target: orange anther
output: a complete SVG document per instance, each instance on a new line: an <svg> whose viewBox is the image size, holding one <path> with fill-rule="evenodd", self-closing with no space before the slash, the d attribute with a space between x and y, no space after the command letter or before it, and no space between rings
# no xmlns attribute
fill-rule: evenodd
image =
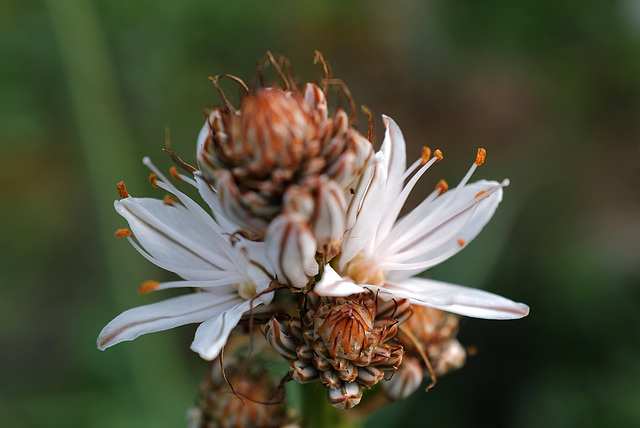
<svg viewBox="0 0 640 428"><path fill-rule="evenodd" d="M457 240L458 243L461 247L465 245L466 243L465 239L459 238Z"/></svg>
<svg viewBox="0 0 640 428"><path fill-rule="evenodd" d="M158 188L159 187L157 184L157 176L155 173L151 173L149 176L149 180L151 184L154 188Z"/></svg>
<svg viewBox="0 0 640 428"><path fill-rule="evenodd" d="M435 188L435 189L440 191L439 192L440 195L447 191L449 188L449 186L447 182L443 179L441 179L437 184Z"/></svg>
<svg viewBox="0 0 640 428"><path fill-rule="evenodd" d="M171 176L176 180L179 181L183 181L178 172L176 167L174 166L172 166L169 171Z"/></svg>
<svg viewBox="0 0 640 428"><path fill-rule="evenodd" d="M132 237L134 236L133 234L130 230L125 228L121 228L121 229L116 230L115 235L116 238L128 237Z"/></svg>
<svg viewBox="0 0 640 428"><path fill-rule="evenodd" d="M122 182L117 183L117 189L120 196L120 197L124 199L129 197L129 195L126 189L124 181L120 181Z"/></svg>
<svg viewBox="0 0 640 428"><path fill-rule="evenodd" d="M150 293L156 289L160 284L161 283L157 281L153 281L149 280L151 281L146 281L141 284L138 291L140 295L144 295Z"/></svg>
<svg viewBox="0 0 640 428"><path fill-rule="evenodd" d="M168 194L166 194L163 199L163 203L166 205L172 206L179 202L179 200L172 196Z"/></svg>
<svg viewBox="0 0 640 428"><path fill-rule="evenodd" d="M438 162L442 160L443 159L443 155L440 149L436 149L434 153L434 157L438 160L435 161Z"/></svg>
<svg viewBox="0 0 640 428"><path fill-rule="evenodd" d="M423 146L422 149L422 157L421 164L423 165L428 162L428 161L431 157L431 150L429 147L425 146Z"/></svg>
<svg viewBox="0 0 640 428"><path fill-rule="evenodd" d="M477 198L482 195L486 193L486 191L481 191L477 193L474 198Z"/></svg>
<svg viewBox="0 0 640 428"><path fill-rule="evenodd" d="M475 162L475 164L479 166L483 164L485 160L486 156L486 150L483 148L479 148Z"/></svg>

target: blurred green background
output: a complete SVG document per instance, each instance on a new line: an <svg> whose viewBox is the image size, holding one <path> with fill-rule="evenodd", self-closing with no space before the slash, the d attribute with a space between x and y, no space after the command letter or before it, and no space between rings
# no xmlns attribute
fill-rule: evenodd
<svg viewBox="0 0 640 428"><path fill-rule="evenodd" d="M207 366L188 350L194 327L144 337L99 353L94 342L100 329L122 310L166 296L138 296L137 287L143 280L170 278L144 261L126 242L113 239L113 230L127 225L112 209L116 182L124 178L132 195L163 196L149 186L141 158L147 154L165 171L172 163L162 151L167 127L173 149L191 163L204 109L220 101L207 76L229 72L250 81L256 61L268 50L288 55L298 76L312 81L322 73L312 62L314 49L322 50L337 76L348 84L357 103L393 117L405 131L410 159L418 157L422 144L442 148L446 159L431 170L414 196L424 195L442 177L455 184L474 160L477 146L486 147L489 156L475 178L512 179L504 201L490 225L466 251L429 272L433 278L484 288L531 305L529 318L510 322L464 319L459 337L480 351L462 370L445 377L428 393L421 392L374 415L366 427L640 427L640 0L507 0L289 1L3 0L0 4L0 216L0 424L5 427L180 427L196 395L196 385ZM366 118L360 114L358 127L366 133ZM378 142L384 131L377 120Z"/></svg>

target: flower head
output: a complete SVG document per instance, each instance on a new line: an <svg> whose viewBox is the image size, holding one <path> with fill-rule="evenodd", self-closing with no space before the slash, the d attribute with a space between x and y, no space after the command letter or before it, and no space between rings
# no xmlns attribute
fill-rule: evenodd
<svg viewBox="0 0 640 428"><path fill-rule="evenodd" d="M311 292L301 302L299 318L291 318L285 324L274 317L266 325L265 336L274 348L290 362L289 375L299 383L307 383L319 378L327 390L328 400L336 408L352 408L360 402L363 388L368 389L385 379L389 379L402 362L403 347L394 340L399 326L411 316L413 310L406 300L388 300L379 304L377 296L371 291L343 298L320 298Z"/></svg>
<svg viewBox="0 0 640 428"><path fill-rule="evenodd" d="M502 198L502 189L509 183L482 180L469 184L469 180L476 168L484 162L486 152L480 148L475 162L457 187L449 191L443 182L415 208L399 219L400 212L415 184L432 165L442 159L442 153L437 149L431 157L430 150L425 148L423 156L405 170L405 142L400 130L393 120L385 116L386 135L381 149L367 166L362 182L350 202L347 214L347 238L343 241L341 254L337 263L325 266L323 277L315 286L314 291L321 295L341 296L368 290L378 290L381 296L409 299L412 304L428 306L462 315L482 318L503 319L520 318L528 314L529 308L525 305L484 291L413 276L444 261L464 248L481 230L491 218Z"/></svg>
<svg viewBox="0 0 640 428"><path fill-rule="evenodd" d="M119 188L122 199L115 202L115 210L128 221L131 230L122 229L117 232L117 236L125 236L139 253L154 264L180 276L184 280L167 282L145 282L140 289L141 293L171 288L192 288L199 291L125 311L110 322L101 332L98 338L98 348L102 350L123 341L132 340L143 334L164 330L190 323L200 323L191 347L205 359L214 359L225 344L230 332L244 314L253 307L271 301L272 293L259 294L269 287L270 279L267 274L269 266L264 256L264 244L251 242L239 237L231 237L230 223L218 214L215 219L201 207L172 184L145 157L144 162L152 171L152 184L169 192L175 197L163 200L130 197L122 183ZM203 180L196 174L195 181L183 175L182 179L199 187L205 200L211 200L210 187L197 184Z"/></svg>
<svg viewBox="0 0 640 428"><path fill-rule="evenodd" d="M266 343L251 344L248 336L234 335L225 348L223 364L218 361L211 362L205 378L200 382L198 403L191 408L188 415L190 428L226 428L249 427L272 428L301 428L295 409L289 406L282 396L283 391L280 382L280 376L269 369L271 354ZM253 352L251 358L248 354L251 349L258 352ZM258 346L257 350L251 346Z"/></svg>
<svg viewBox="0 0 640 428"><path fill-rule="evenodd" d="M269 257L279 281L296 288L304 288L319 271L314 255L320 254L326 262L338 254L345 229L346 194L358 179L372 153L372 144L352 127L347 113L340 108L330 117L325 90L310 82L301 89L283 77L285 89L275 86L259 88L252 93L247 89L237 110L228 103L210 113L198 137L198 163L204 179L216 189L217 207L242 230L267 243ZM293 252L299 254L303 259L282 257Z"/></svg>

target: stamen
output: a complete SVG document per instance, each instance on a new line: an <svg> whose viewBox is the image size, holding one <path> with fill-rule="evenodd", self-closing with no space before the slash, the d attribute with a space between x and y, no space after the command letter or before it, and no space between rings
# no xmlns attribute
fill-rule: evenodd
<svg viewBox="0 0 640 428"><path fill-rule="evenodd" d="M449 185L448 184L444 179L441 179L437 184L434 189L439 191L439 195L441 195L449 189Z"/></svg>
<svg viewBox="0 0 640 428"><path fill-rule="evenodd" d="M165 152L169 154L173 161L187 171L192 174L198 170L194 167L186 163L170 149L163 148L162 150Z"/></svg>
<svg viewBox="0 0 640 428"><path fill-rule="evenodd" d="M458 244L462 247L462 246L466 245L466 241L464 239L460 238L457 239Z"/></svg>
<svg viewBox="0 0 640 428"><path fill-rule="evenodd" d="M183 181L175 166L171 166L169 170L170 174L175 180L179 181Z"/></svg>
<svg viewBox="0 0 640 428"><path fill-rule="evenodd" d="M149 180L151 184L154 188L158 188L159 187L157 183L157 178L158 178L156 174L155 173L151 173L149 176Z"/></svg>
<svg viewBox="0 0 640 428"><path fill-rule="evenodd" d="M126 228L123 228L116 230L115 235L116 238L128 237L132 237L134 236L132 232L128 229Z"/></svg>
<svg viewBox="0 0 640 428"><path fill-rule="evenodd" d="M280 59L282 63L282 67L286 68L288 80L292 87L292 91L296 93L300 92L300 89L294 75L289 58L285 56L281 56Z"/></svg>
<svg viewBox="0 0 640 428"><path fill-rule="evenodd" d="M405 172L402 177L400 181L403 182L420 166L422 166L425 164L422 162L422 158L420 158L415 161Z"/></svg>
<svg viewBox="0 0 640 428"><path fill-rule="evenodd" d="M429 147L425 146L423 146L422 149L422 159L421 163L422 165L426 164L431 157L431 150Z"/></svg>
<svg viewBox="0 0 640 428"><path fill-rule="evenodd" d="M388 233L392 228L394 223L397 219L400 212L410 193L420 178L437 160L437 158L433 158L422 166L404 187L389 209L387 210L386 217L381 222L378 229L379 236L384 237L388 235ZM379 242L376 241L377 246ZM380 239L386 239L385 237Z"/></svg>
<svg viewBox="0 0 640 428"><path fill-rule="evenodd" d="M325 74L323 89L323 91L326 95L327 93L329 81L331 78L331 68L324 58L321 52L315 49L314 54L314 64L321 63Z"/></svg>
<svg viewBox="0 0 640 428"><path fill-rule="evenodd" d="M325 79L325 84L335 85L340 88L346 97L351 109L351 113L349 117L349 125L352 125L355 120L357 115L357 111L355 102L352 96L351 92L345 82L340 79L334 79Z"/></svg>
<svg viewBox="0 0 640 428"><path fill-rule="evenodd" d="M400 331L405 334L417 349L425 364L429 372L431 380L431 383L426 387L425 392L429 391L429 390L435 386L437 382L437 378L435 374L429 359L425 351L422 343L418 341L416 337L406 325L400 325Z"/></svg>
<svg viewBox="0 0 640 428"><path fill-rule="evenodd" d="M291 87L280 65L275 59L275 58L271 52L272 51L267 51L267 53L266 54L270 62L283 82L285 87L285 91L290 91Z"/></svg>
<svg viewBox="0 0 640 428"><path fill-rule="evenodd" d="M240 85L245 91L249 95L250 91L248 87L242 79L234 75L228 74L224 74L219 76L219 78L228 78L234 81Z"/></svg>
<svg viewBox="0 0 640 428"><path fill-rule="evenodd" d="M179 200L171 195L167 194L166 194L163 199L163 203L166 205L173 206L177 203L179 203Z"/></svg>
<svg viewBox="0 0 640 428"><path fill-rule="evenodd" d="M122 182L117 183L117 189L119 194L121 198L125 199L129 197L129 195L126 189L124 181L120 181Z"/></svg>
<svg viewBox="0 0 640 428"><path fill-rule="evenodd" d="M362 104L361 108L364 113L368 116L369 125L368 126L367 140L368 140L373 143L375 139L374 130L374 114L372 110L366 106Z"/></svg>
<svg viewBox="0 0 640 428"><path fill-rule="evenodd" d="M222 76L217 76L211 77L211 76L207 78L212 82L219 93L222 100L224 104L228 111L233 112L237 111L229 101L221 87L220 87L218 82L219 80Z"/></svg>
<svg viewBox="0 0 640 428"><path fill-rule="evenodd" d="M157 281L153 281L149 280L151 281L146 281L142 283L139 287L138 291L140 295L145 295L150 293L154 291L160 284L161 283Z"/></svg>
<svg viewBox="0 0 640 428"><path fill-rule="evenodd" d="M479 165L474 162L466 174L460 182L453 191L453 193L446 202L442 204L433 212L429 216L433 218L436 214L440 212L447 207L451 202L455 200L458 193L467 183L478 166ZM440 150L436 150L435 156L438 157L437 153ZM440 152L440 159L442 158L442 154Z"/></svg>
<svg viewBox="0 0 640 428"><path fill-rule="evenodd" d="M436 158L436 162L438 162L442 160L443 159L443 155L441 150L440 149L436 149L434 153L434 157Z"/></svg>
<svg viewBox="0 0 640 428"><path fill-rule="evenodd" d="M483 148L479 148L475 162L475 164L479 166L483 164L485 160L486 156L486 150Z"/></svg>
<svg viewBox="0 0 640 428"><path fill-rule="evenodd" d="M473 197L476 198L477 198L486 193L486 190L484 190L479 192Z"/></svg>

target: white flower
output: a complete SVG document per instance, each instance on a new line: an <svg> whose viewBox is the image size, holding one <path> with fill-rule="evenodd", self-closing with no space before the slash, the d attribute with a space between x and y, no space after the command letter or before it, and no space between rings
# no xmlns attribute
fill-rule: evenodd
<svg viewBox="0 0 640 428"><path fill-rule="evenodd" d="M320 295L343 296L370 289L379 291L381 297L408 298L412 304L427 306L467 316L494 319L514 319L526 316L529 311L528 306L484 291L413 276L444 261L465 247L481 230L491 218L502 198L502 188L508 185L508 180L500 182L482 180L468 184L470 176L484 160L485 151L481 149L475 162L457 187L446 192L446 185L440 185L415 208L403 217L398 218L401 210L415 184L428 168L443 157L438 150L432 158L428 152L406 170L405 142L400 129L391 118L383 116L386 132L382 147L368 166L348 209L347 227L338 264L325 266L323 276L313 290Z"/></svg>
<svg viewBox="0 0 640 428"><path fill-rule="evenodd" d="M125 311L114 319L103 329L98 338L98 348L102 350L123 341L132 340L143 334L165 330L189 323L200 323L190 348L208 360L214 359L225 344L230 332L236 325L245 312L262 303L270 303L273 293L266 293L251 301L257 294L269 287L270 279L263 269L269 269L264 254L264 244L251 242L230 235L236 228L217 214L215 219L190 198L176 188L145 157L144 162L156 175L152 183L176 196L182 202L129 197L124 187L120 188L123 199L115 202L115 210L129 222L131 233L125 228L121 234L127 236L134 248L147 259L161 268L175 273L185 280L160 283L144 283L140 292L173 288L194 288L202 291L180 296ZM198 188L204 200L208 202L216 199L210 187L195 173L195 180L182 176L180 177Z"/></svg>

